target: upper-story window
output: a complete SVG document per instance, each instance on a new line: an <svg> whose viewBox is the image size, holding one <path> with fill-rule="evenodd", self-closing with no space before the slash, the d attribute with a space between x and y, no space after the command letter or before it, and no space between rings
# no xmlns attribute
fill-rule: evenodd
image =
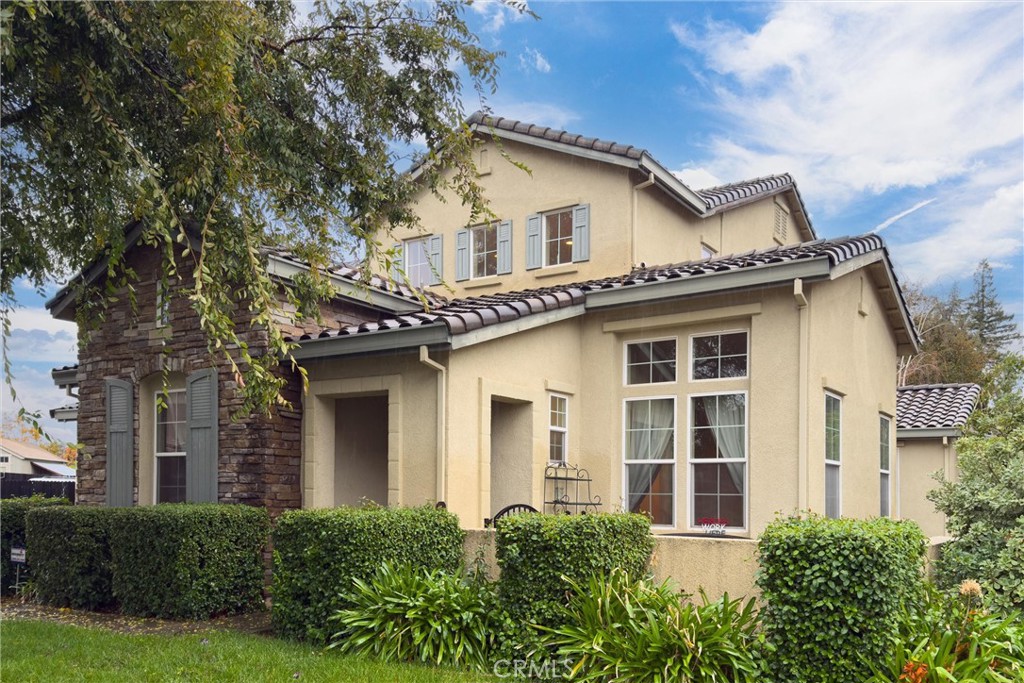
<svg viewBox="0 0 1024 683"><path fill-rule="evenodd" d="M626 384L630 385L663 383L676 381L676 339L646 341L626 344Z"/></svg>
<svg viewBox="0 0 1024 683"><path fill-rule="evenodd" d="M441 283L442 277L442 239L440 235L431 236L407 240L393 248L394 256L392 271L392 278L397 280L404 272L405 282L414 287L422 287Z"/></svg>
<svg viewBox="0 0 1024 683"><path fill-rule="evenodd" d="M512 222L508 220L494 222L456 231L456 281L488 277L511 273L512 255Z"/></svg>
<svg viewBox="0 0 1024 683"><path fill-rule="evenodd" d="M696 336L692 337L692 380L704 380L734 378L742 378L748 376L748 332L742 331Z"/></svg>
<svg viewBox="0 0 1024 683"><path fill-rule="evenodd" d="M714 258L717 254L716 250L706 244L702 242L701 245L701 259L709 259Z"/></svg>
<svg viewBox="0 0 1024 683"><path fill-rule="evenodd" d="M590 214L589 205L577 205L539 214L533 214L527 218L527 270L589 260L590 226Z"/></svg>

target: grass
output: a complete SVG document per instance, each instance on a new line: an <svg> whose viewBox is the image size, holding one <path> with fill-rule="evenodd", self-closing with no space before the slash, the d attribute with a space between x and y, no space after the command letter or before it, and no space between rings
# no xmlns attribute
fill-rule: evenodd
<svg viewBox="0 0 1024 683"><path fill-rule="evenodd" d="M425 666L383 664L375 661L341 656L331 651L320 651L305 645L260 636L230 632L212 632L183 635L128 635L97 629L51 623L6 619L0 626L0 680L24 683L35 681L93 681L106 683L152 681L245 681L313 681L387 683L473 683L501 680L495 677Z"/></svg>

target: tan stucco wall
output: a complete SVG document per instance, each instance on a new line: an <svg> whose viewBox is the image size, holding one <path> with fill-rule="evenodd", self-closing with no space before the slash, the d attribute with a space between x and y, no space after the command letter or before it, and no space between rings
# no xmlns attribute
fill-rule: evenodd
<svg viewBox="0 0 1024 683"><path fill-rule="evenodd" d="M945 535L945 516L936 510L934 504L925 497L928 492L938 487L938 482L931 476L937 472L944 472L947 479L956 480L956 453L952 443L944 447L942 438L917 438L913 439L901 439L898 444L898 471L899 489L894 511L903 519L912 519L918 523L927 536L936 537Z"/></svg>

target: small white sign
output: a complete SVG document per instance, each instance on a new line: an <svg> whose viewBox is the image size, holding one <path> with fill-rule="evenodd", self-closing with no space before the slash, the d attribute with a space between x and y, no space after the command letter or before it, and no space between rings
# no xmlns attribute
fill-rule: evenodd
<svg viewBox="0 0 1024 683"><path fill-rule="evenodd" d="M19 563L23 564L26 563L26 549L23 547L11 547L11 563Z"/></svg>

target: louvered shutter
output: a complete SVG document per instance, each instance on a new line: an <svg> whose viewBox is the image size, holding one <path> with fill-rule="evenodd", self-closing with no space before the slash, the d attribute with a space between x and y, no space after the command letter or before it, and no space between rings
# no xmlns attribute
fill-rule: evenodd
<svg viewBox="0 0 1024 683"><path fill-rule="evenodd" d="M107 451L106 474L106 504L111 507L124 507L133 505L134 463L133 387L129 382L109 378L106 382L106 438Z"/></svg>
<svg viewBox="0 0 1024 683"><path fill-rule="evenodd" d="M581 205L573 208L573 234L572 257L573 262L585 261L589 260L589 205Z"/></svg>
<svg viewBox="0 0 1024 683"><path fill-rule="evenodd" d="M470 278L470 230L464 229L456 232L456 240L455 281L463 281Z"/></svg>
<svg viewBox="0 0 1024 683"><path fill-rule="evenodd" d="M510 274L512 271L512 220L507 220L499 223L497 229L497 275Z"/></svg>
<svg viewBox="0 0 1024 683"><path fill-rule="evenodd" d="M430 285L440 284L443 279L443 239L441 235L429 237L428 246L428 256L431 267L431 274Z"/></svg>
<svg viewBox="0 0 1024 683"><path fill-rule="evenodd" d="M534 214L527 217L526 232L526 267L528 270L542 267L543 261L542 219L539 214Z"/></svg>
<svg viewBox="0 0 1024 683"><path fill-rule="evenodd" d="M187 426L186 461L186 501L191 502L217 502L218 449L217 445L218 437L217 372L213 369L204 369L191 374L186 380L186 412Z"/></svg>

